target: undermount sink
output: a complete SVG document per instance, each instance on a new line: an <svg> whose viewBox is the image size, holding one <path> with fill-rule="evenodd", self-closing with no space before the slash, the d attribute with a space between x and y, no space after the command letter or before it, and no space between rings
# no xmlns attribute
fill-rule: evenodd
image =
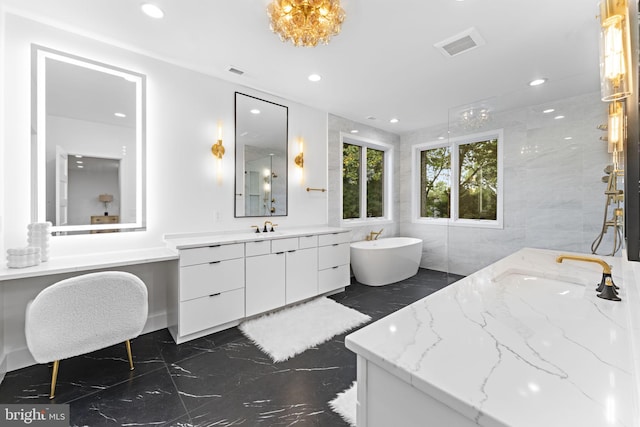
<svg viewBox="0 0 640 427"><path fill-rule="evenodd" d="M580 299L584 298L586 289L584 285L528 274L516 273L509 273L494 280L495 283L508 288L508 292L525 298L536 299L542 298L551 300L559 298L564 299ZM596 293L595 288L597 284L594 282L593 289L586 290Z"/></svg>

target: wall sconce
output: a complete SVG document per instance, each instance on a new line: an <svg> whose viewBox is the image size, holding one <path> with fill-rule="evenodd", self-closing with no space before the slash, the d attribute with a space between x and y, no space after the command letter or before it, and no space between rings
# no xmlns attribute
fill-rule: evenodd
<svg viewBox="0 0 640 427"><path fill-rule="evenodd" d="M217 142L212 145L211 149L212 153L217 159L221 160L225 152L225 148L222 144L222 126L218 124L218 137Z"/></svg>
<svg viewBox="0 0 640 427"><path fill-rule="evenodd" d="M300 168L304 168L304 159L303 144L303 140L299 138L298 143L298 153L294 160L295 164Z"/></svg>
<svg viewBox="0 0 640 427"><path fill-rule="evenodd" d="M607 128L608 132L608 152L613 153L614 151L623 152L623 144L625 136L624 117L624 111L623 104L617 101L614 101L609 104L608 119L608 124Z"/></svg>
<svg viewBox="0 0 640 427"><path fill-rule="evenodd" d="M294 162L296 166L295 171L296 178L300 183L304 183L304 158L303 139L299 137L298 142L298 153L294 159Z"/></svg>
<svg viewBox="0 0 640 427"><path fill-rule="evenodd" d="M600 18L601 22L600 47L601 96L603 101L611 101L626 98L632 93L632 85L630 65L630 39L627 0L603 0L600 4Z"/></svg>

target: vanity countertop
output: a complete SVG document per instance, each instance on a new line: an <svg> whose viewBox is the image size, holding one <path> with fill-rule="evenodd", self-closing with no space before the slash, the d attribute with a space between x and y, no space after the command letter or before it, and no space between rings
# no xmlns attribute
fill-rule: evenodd
<svg viewBox="0 0 640 427"><path fill-rule="evenodd" d="M350 231L347 229L335 227L319 226L313 227L287 228L280 229L276 227L276 232L263 232L257 233L249 231L245 232L240 231L225 233L202 233L180 234L165 235L164 239L169 247L180 250L183 249L195 248L210 245L240 243L263 240L264 239L280 239L310 235L340 233Z"/></svg>
<svg viewBox="0 0 640 427"><path fill-rule="evenodd" d="M572 261L554 262L559 251L523 249L488 267L347 336L345 345L354 352L482 426L640 426L638 411L638 355L634 353L639 341L636 311L640 311L637 283L625 273L623 282L623 263L620 258L600 257L613 266L613 281L620 286L621 303L597 298L595 288L603 269L596 264Z"/></svg>
<svg viewBox="0 0 640 427"><path fill-rule="evenodd" d="M65 273L86 271L147 263L178 260L178 253L174 250L164 247L157 247L155 248L150 248L97 253L93 253L85 255L80 255L56 257L52 257L47 261L35 266L23 268L0 268L0 281L19 279Z"/></svg>

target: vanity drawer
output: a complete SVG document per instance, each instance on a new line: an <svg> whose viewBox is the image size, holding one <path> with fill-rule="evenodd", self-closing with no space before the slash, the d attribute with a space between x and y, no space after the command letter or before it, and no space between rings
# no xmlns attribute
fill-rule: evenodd
<svg viewBox="0 0 640 427"><path fill-rule="evenodd" d="M238 259L219 261L215 261L210 263L194 265L180 268L180 301L184 301L244 287L244 259L240 258Z"/></svg>
<svg viewBox="0 0 640 427"><path fill-rule="evenodd" d="M343 232L339 233L325 234L318 236L318 246L334 245L332 244L346 243L350 242L350 232Z"/></svg>
<svg viewBox="0 0 640 427"><path fill-rule="evenodd" d="M335 267L319 271L318 282L318 294L320 294L351 285L350 284L350 276L349 265L342 265Z"/></svg>
<svg viewBox="0 0 640 427"><path fill-rule="evenodd" d="M303 236L299 237L299 249L304 249L317 247L318 245L318 236L316 235L310 235L308 236Z"/></svg>
<svg viewBox="0 0 640 427"><path fill-rule="evenodd" d="M244 244L240 243L235 244L219 245L214 245L190 249L186 249L180 250L180 267L218 261L245 257L244 256Z"/></svg>
<svg viewBox="0 0 640 427"><path fill-rule="evenodd" d="M318 266L319 270L323 270L329 268L342 265L349 264L350 256L350 243L341 243L339 244L334 244L330 246L323 246L319 247L319 251Z"/></svg>
<svg viewBox="0 0 640 427"><path fill-rule="evenodd" d="M246 257L264 255L271 253L271 240L256 240L258 241L247 242L245 243L246 247Z"/></svg>
<svg viewBox="0 0 640 427"><path fill-rule="evenodd" d="M285 252L298 249L298 238L287 238L285 239L281 239L273 240L271 246L271 253Z"/></svg>
<svg viewBox="0 0 640 427"><path fill-rule="evenodd" d="M233 291L224 292L214 296L207 296L183 302L180 303L179 335L183 336L236 320L244 318L244 288L232 290Z"/></svg>

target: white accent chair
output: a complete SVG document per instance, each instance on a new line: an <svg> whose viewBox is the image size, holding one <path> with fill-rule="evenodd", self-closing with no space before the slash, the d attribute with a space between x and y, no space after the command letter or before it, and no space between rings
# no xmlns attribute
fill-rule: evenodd
<svg viewBox="0 0 640 427"><path fill-rule="evenodd" d="M145 284L136 276L126 272L109 271L81 275L60 281L44 289L27 305L25 330L27 345L37 363L54 362L51 385L50 399L54 398L57 375L60 360L92 352L125 341L131 371L134 369L129 340L138 336L142 331L147 320L148 308L148 293Z"/></svg>

